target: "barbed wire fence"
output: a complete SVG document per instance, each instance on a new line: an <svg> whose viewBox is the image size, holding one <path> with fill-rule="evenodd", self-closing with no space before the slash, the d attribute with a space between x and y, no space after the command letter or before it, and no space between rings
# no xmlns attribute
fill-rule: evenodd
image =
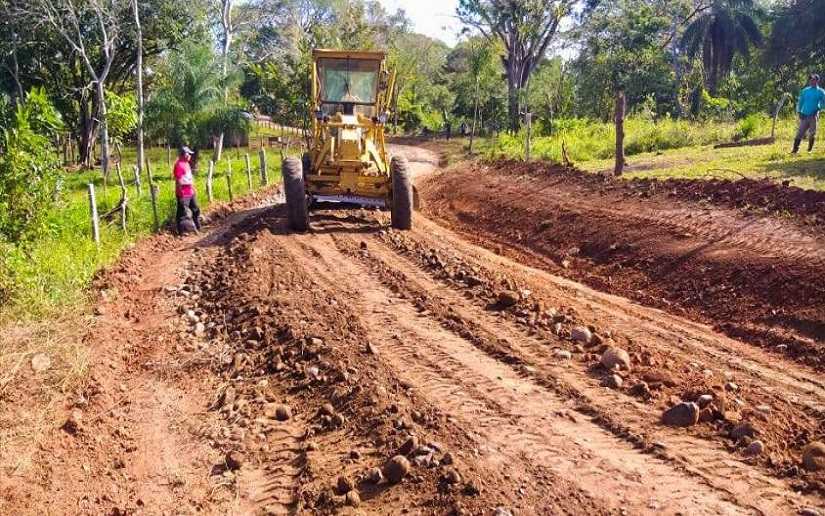
<svg viewBox="0 0 825 516"><path fill-rule="evenodd" d="M145 175L141 178L136 163L130 166L131 174L125 174L121 160L115 163L119 193L117 200L111 204L106 178L101 177L104 193L102 202L94 180L86 183L89 219L85 224L92 240L99 245L105 233L101 229L116 225L125 236L132 230L151 228L151 232L156 233L164 229L174 217L176 210L175 184L172 178L172 153L170 147L165 145L165 169L169 173L160 173L148 156L144 167ZM207 201L204 206L208 206L217 201L233 202L237 194L247 194L270 185L268 158L272 156L266 150L271 149L280 160L296 151L302 152L305 147L309 132L300 128L275 125L267 126L279 131L281 135L261 134L249 138L247 145L225 149L222 164L210 160L206 167L197 167L196 178L196 191L206 191ZM214 181L221 173L226 183L221 186ZM236 181L236 168L242 171L244 180ZM257 154L257 173L253 173L253 158Z"/></svg>

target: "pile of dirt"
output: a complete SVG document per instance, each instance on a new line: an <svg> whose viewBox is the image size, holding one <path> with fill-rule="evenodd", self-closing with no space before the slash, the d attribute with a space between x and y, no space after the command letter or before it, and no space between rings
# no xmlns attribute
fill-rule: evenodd
<svg viewBox="0 0 825 516"><path fill-rule="evenodd" d="M821 280L825 271L825 242L820 231L825 223L825 194L759 181L665 181L641 180L617 181L567 168L540 163L500 161L460 166L425 180L420 188L425 201L425 211L481 245L608 292L709 323L732 336L790 356L816 368L825 370L825 288Z"/></svg>
<svg viewBox="0 0 825 516"><path fill-rule="evenodd" d="M810 190L792 186L788 181L780 182L768 178L762 179L743 178L735 181L715 178L693 180L679 179L667 179L633 178L616 182L609 176L585 172L573 167L567 167L546 162L526 162L514 160L498 160L467 165L472 170L492 170L500 174L528 175L536 177L563 178L572 183L581 185L586 184L606 192L624 192L642 199L671 199L708 203L715 206L741 209L745 213L757 215L771 214L789 218L800 224L825 227L825 191Z"/></svg>

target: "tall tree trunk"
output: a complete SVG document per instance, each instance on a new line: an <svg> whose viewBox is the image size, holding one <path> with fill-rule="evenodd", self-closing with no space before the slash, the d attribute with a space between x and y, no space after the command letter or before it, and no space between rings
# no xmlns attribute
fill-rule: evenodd
<svg viewBox="0 0 825 516"><path fill-rule="evenodd" d="M676 110L675 115L676 119L681 118L682 114L682 107L680 99L680 92L682 76L681 64L679 58L677 36L679 18L675 14L672 22L671 47L671 53L672 65L674 72L674 101Z"/></svg>
<svg viewBox="0 0 825 516"><path fill-rule="evenodd" d="M99 80L96 82L99 110L98 110L100 129L101 151L101 165L104 178L109 178L109 156L110 152L109 145L109 137L107 119L107 109L105 97L105 89L103 81Z"/></svg>
<svg viewBox="0 0 825 516"><path fill-rule="evenodd" d="M77 162L87 168L92 168L92 152L97 130L97 125L94 120L93 106L90 97L85 96L79 100L78 111L79 115L78 134L78 151Z"/></svg>
<svg viewBox="0 0 825 516"><path fill-rule="evenodd" d="M516 133L518 131L519 123L519 90L515 80L508 76L508 116L509 128L512 133Z"/></svg>
<svg viewBox="0 0 825 516"><path fill-rule="evenodd" d="M145 160L144 153L144 106L143 83L143 49L142 30L139 13L138 0L133 0L134 15L135 19L137 40L137 91L138 113L137 138L137 161L138 177L142 177Z"/></svg>

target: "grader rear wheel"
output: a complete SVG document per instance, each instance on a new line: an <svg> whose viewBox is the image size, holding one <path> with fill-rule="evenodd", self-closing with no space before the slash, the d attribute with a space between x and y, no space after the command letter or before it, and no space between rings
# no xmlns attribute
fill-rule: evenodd
<svg viewBox="0 0 825 516"><path fill-rule="evenodd" d="M296 158L287 158L284 162L282 168L289 228L294 231L302 232L308 230L309 226L309 219L302 165L301 161Z"/></svg>
<svg viewBox="0 0 825 516"><path fill-rule="evenodd" d="M394 157L391 162L392 188L392 198L391 211L392 227L401 230L408 230L412 229L412 217L414 202L413 187L407 161L404 157Z"/></svg>

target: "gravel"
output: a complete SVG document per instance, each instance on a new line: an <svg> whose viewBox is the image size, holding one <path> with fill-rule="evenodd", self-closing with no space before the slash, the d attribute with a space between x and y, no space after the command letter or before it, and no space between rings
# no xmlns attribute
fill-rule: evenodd
<svg viewBox="0 0 825 516"><path fill-rule="evenodd" d="M575 326L571 331L571 339L576 342L580 342L585 344L589 344L593 337L592 333L587 327L581 326Z"/></svg>
<svg viewBox="0 0 825 516"><path fill-rule="evenodd" d="M696 403L688 402L681 402L672 407L664 412L662 416L662 422L667 426L685 427L694 425L698 422L699 414L699 408Z"/></svg>
<svg viewBox="0 0 825 516"><path fill-rule="evenodd" d="M629 370L631 366L631 360L627 351L621 348L615 347L609 347L602 355L600 362L603 367L608 370L621 369Z"/></svg>
<svg viewBox="0 0 825 516"><path fill-rule="evenodd" d="M819 471L825 468L825 444L819 441L813 441L806 446L803 450L802 461L804 468L810 471Z"/></svg>
<svg viewBox="0 0 825 516"><path fill-rule="evenodd" d="M401 455L396 455L387 462L384 469L384 475L389 482L393 484L399 483L411 471L411 466L407 458Z"/></svg>

